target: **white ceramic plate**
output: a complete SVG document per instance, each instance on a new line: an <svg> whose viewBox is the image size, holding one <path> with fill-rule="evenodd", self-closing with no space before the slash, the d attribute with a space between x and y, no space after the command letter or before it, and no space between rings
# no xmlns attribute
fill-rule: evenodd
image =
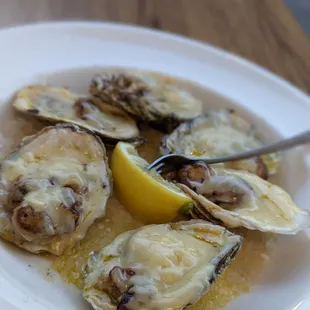
<svg viewBox="0 0 310 310"><path fill-rule="evenodd" d="M197 82L208 89L209 94L205 100L209 106L233 106L244 111L249 117L260 123L264 134L274 136L288 136L309 128L310 101L308 96L276 76L257 66L213 47L174 35L129 26L99 23L70 22L42 24L20 27L0 31L1 50L0 55L0 109L1 128L8 132L13 125L1 117L4 104L16 89L24 84L47 80L60 85L67 85L80 92L86 91L91 76L105 66L117 66L141 68L164 72ZM225 309L230 310L250 309L255 310L310 310L310 231L305 231L294 237L283 238L270 260L269 267L261 271L262 281L253 291L231 302ZM60 309L73 310L90 308L82 300L78 290L71 286L63 284L57 277L52 281L44 280L44 274L50 263L43 258L20 251L13 246L1 242L0 247L0 310L25 310ZM281 185L286 188L301 207L309 209L310 193L310 147L303 147L286 154L282 166L279 178Z"/></svg>

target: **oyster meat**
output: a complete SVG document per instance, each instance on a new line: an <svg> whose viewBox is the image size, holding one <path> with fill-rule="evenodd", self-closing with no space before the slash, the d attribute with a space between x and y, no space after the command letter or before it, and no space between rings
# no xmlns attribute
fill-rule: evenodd
<svg viewBox="0 0 310 310"><path fill-rule="evenodd" d="M58 88L40 85L32 85L21 89L16 95L13 101L14 108L21 112L26 113L38 118L46 120L52 123L61 123L63 122L75 124L82 128L92 130L102 138L106 142L115 143L120 140L129 142L139 140L139 131L135 120L122 110L107 104L101 103L99 109L95 102L98 99L92 98L82 97L63 88Z"/></svg>
<svg viewBox="0 0 310 310"><path fill-rule="evenodd" d="M218 111L211 111L206 115L197 117L191 121L186 122L177 127L171 134L164 137L161 142L160 154L177 153L195 157L217 157L241 152L259 147L263 145L261 141L256 136L253 126L240 117L236 112L229 110L220 110ZM278 165L278 156L275 154L269 154L261 157L257 157L252 159L230 162L220 165L230 169L245 170L256 174L265 179L268 177L268 174L274 174Z"/></svg>
<svg viewBox="0 0 310 310"><path fill-rule="evenodd" d="M111 191L111 178L108 166L105 147L99 138L93 134L73 125L62 124L52 127L47 127L37 134L24 139L18 148L1 162L0 177L0 236L9 241L35 254L44 251L59 255L68 247L72 246L84 237L88 229L95 220L105 215L106 203Z"/></svg>
<svg viewBox="0 0 310 310"><path fill-rule="evenodd" d="M191 165L187 165L181 168L178 172L178 180L181 184L179 185L183 191L195 200L197 204L193 205L194 210L186 210L195 218L201 218L208 219L213 218L230 228L241 227L245 227L249 229L282 234L295 234L302 229L310 227L310 212L295 205L288 193L281 188L268 182L253 174L241 171L225 169L214 169L201 162Z"/></svg>
<svg viewBox="0 0 310 310"><path fill-rule="evenodd" d="M182 122L196 117L202 113L202 105L200 101L194 98L191 94L184 90L178 88L173 82L173 78L164 77L154 73L134 72L136 73L105 73L95 76L92 81L90 88L90 93L94 96L101 99L101 102L107 102L113 105L121 108L137 119L148 123L155 128L165 132L169 132Z"/></svg>
<svg viewBox="0 0 310 310"><path fill-rule="evenodd" d="M83 294L84 298L97 310L128 309L150 310L183 309L188 305L196 303L209 289L214 280L230 263L241 247L242 237L231 233L221 226L214 225L201 220L190 220L176 223L144 226L136 230L123 233L98 253L91 253L86 270L87 274Z"/></svg>

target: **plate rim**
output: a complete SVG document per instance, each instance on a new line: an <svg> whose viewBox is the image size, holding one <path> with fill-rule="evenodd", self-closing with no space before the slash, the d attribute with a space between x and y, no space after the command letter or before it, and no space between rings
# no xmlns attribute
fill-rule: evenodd
<svg viewBox="0 0 310 310"><path fill-rule="evenodd" d="M307 108L310 108L310 96L304 91L292 83L266 68L247 59L203 41L186 37L182 35L174 33L142 26L116 22L93 21L75 20L68 20L66 21L54 21L22 24L0 29L0 40L3 35L13 34L20 32L26 32L36 30L53 29L65 27L68 28L72 27L75 28L79 27L90 30L96 28L113 29L138 33L148 33L157 36L161 38L165 38L170 41L176 41L180 43L205 50L208 53L219 57L226 60L231 63L244 68L257 77L260 77L277 85L281 88L284 88L292 94L300 99L300 103L307 104ZM310 309L310 296L297 306L299 310L304 309ZM8 301L0 297L0 305L2 300Z"/></svg>
<svg viewBox="0 0 310 310"><path fill-rule="evenodd" d="M42 21L14 25L0 29L0 40L2 35L23 31L29 31L47 28L74 27L95 28L97 27L112 28L125 31L140 32L149 33L157 36L164 37L170 40L175 40L181 43L191 45L205 50L210 53L214 54L232 62L249 70L253 73L260 75L289 90L307 102L310 106L310 95L293 83L267 68L249 59L211 44L205 41L188 37L184 35L140 25L118 22L111 22L96 20L98 21L76 20L65 20L61 21L54 20L46 22Z"/></svg>

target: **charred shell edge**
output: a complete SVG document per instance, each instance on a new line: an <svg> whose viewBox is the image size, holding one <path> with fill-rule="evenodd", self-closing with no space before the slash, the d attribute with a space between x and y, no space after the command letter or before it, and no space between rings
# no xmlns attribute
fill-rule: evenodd
<svg viewBox="0 0 310 310"><path fill-rule="evenodd" d="M145 114L143 109L138 104L133 108L129 107L121 102L115 102L114 100L110 100L106 97L103 97L97 90L96 86L92 82L89 88L89 92L96 98L109 104L113 106L121 109L128 114L134 119L138 122L140 121L149 125L156 130L166 133L170 133L182 123L190 119L183 119L177 116L176 114L172 113L165 115L160 114L154 109Z"/></svg>
<svg viewBox="0 0 310 310"><path fill-rule="evenodd" d="M180 125L180 124L185 121L179 118L174 114L171 114L164 117L158 114L158 118L157 121L153 121L149 122L149 125L156 130L160 131L164 133L170 133Z"/></svg>
<svg viewBox="0 0 310 310"><path fill-rule="evenodd" d="M193 200L192 202L182 207L179 211L180 215L184 216L187 218L204 220L211 223L211 224L218 225L222 226L226 228L222 221L214 217L203 208L197 201ZM176 184L187 196L189 195L183 187L184 186L185 187L186 185L180 183L176 183Z"/></svg>
<svg viewBox="0 0 310 310"><path fill-rule="evenodd" d="M207 221L211 223L211 224L218 225L223 227L227 230L228 228L223 221L214 217L211 213L206 210L200 203L193 198L191 192L195 192L185 185L181 183L176 183L176 184L185 194L193 199L192 205L186 210L184 210L184 212L181 211L183 215L185 215L189 216L193 219L199 219Z"/></svg>
<svg viewBox="0 0 310 310"><path fill-rule="evenodd" d="M71 129L71 131L83 134L86 133L91 135L98 141L101 146L105 149L104 145L102 141L95 132L89 129L79 127L79 126L63 122L65 123L60 123L53 126L49 126L42 129L42 130L35 134L24 138L19 145L18 145L16 150L19 150L20 148L34 140L37 136L42 134L50 130L55 129Z"/></svg>
<svg viewBox="0 0 310 310"><path fill-rule="evenodd" d="M230 264L236 256L242 246L243 237L240 236L240 242L238 243L227 252L221 257L219 257L213 260L212 263L215 264L216 267L215 272L217 276L221 274ZM215 280L216 279L215 277L210 280L211 285ZM234 235L228 231L226 232L232 235Z"/></svg>
<svg viewBox="0 0 310 310"><path fill-rule="evenodd" d="M217 224L213 223L210 223L217 226L219 226L224 229L224 233L228 236L239 236L240 238L239 242L234 245L229 251L222 253L222 255L212 259L211 262L216 268L214 273L210 279L210 284L212 285L215 281L218 276L228 267L235 258L242 246L243 240L244 238L238 234L235 234L231 232L226 228ZM178 224L185 224L193 222L191 220L189 221L182 221L176 223ZM189 304L183 309L187 309L191 304Z"/></svg>

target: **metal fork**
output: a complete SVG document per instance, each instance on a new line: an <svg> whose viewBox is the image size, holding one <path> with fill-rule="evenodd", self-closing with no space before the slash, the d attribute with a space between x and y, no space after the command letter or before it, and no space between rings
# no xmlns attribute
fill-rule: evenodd
<svg viewBox="0 0 310 310"><path fill-rule="evenodd" d="M263 146L259 148L247 151L230 155L212 158L198 157L194 157L186 156L179 154L170 154L162 156L147 166L147 170L154 169L160 174L171 172L177 169L181 166L185 164L191 164L199 161L203 161L207 164L213 164L239 160L259 156L265 154L282 151L300 145L310 142L310 130L302 133L286 139L281 140L277 142L267 145Z"/></svg>

